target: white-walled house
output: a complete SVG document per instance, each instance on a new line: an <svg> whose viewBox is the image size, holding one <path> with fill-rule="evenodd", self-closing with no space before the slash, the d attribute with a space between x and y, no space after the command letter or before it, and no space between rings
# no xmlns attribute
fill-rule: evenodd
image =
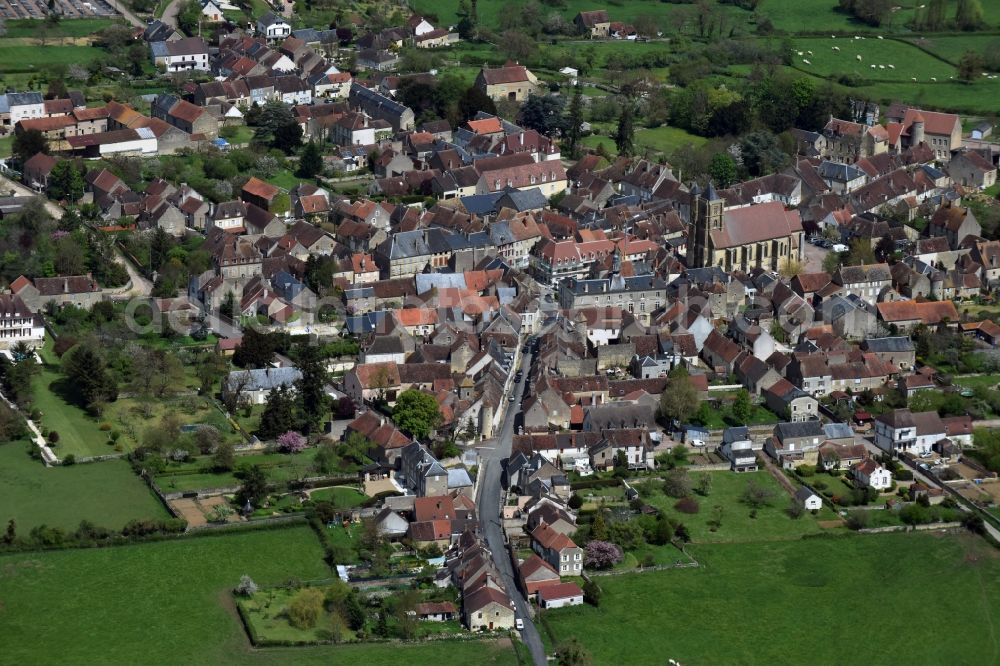
<svg viewBox="0 0 1000 666"><path fill-rule="evenodd" d="M862 462L854 465L851 469L852 474L857 483L864 487L871 488L878 491L884 491L891 488L893 481L891 472L874 460L869 458Z"/></svg>
<svg viewBox="0 0 1000 666"><path fill-rule="evenodd" d="M937 412L922 412L914 413L907 409L897 409L878 416L875 420L875 445L888 453L895 454L903 452L915 455L924 455L930 453L934 444L947 436L947 428Z"/></svg>
<svg viewBox="0 0 1000 666"><path fill-rule="evenodd" d="M811 511L817 511L822 509L822 498L814 492L808 488L802 486L795 494L795 501L806 510Z"/></svg>
<svg viewBox="0 0 1000 666"><path fill-rule="evenodd" d="M168 73L192 70L203 71L210 71L208 45L200 37L190 37L173 41L155 42L150 45L153 62L156 66L161 67Z"/></svg>
<svg viewBox="0 0 1000 666"><path fill-rule="evenodd" d="M269 41L279 41L283 40L291 34L291 26L282 18L276 15L272 12L268 12L259 18L257 22L257 30L259 35L263 36Z"/></svg>
<svg viewBox="0 0 1000 666"><path fill-rule="evenodd" d="M576 583L559 583L542 587L537 592L539 607L547 609L579 605L583 605L583 591Z"/></svg>

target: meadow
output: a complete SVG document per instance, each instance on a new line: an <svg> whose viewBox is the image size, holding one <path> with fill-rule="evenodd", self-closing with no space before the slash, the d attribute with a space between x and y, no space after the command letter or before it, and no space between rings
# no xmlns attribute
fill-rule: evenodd
<svg viewBox="0 0 1000 666"><path fill-rule="evenodd" d="M967 34L969 35L933 35L926 37L907 38L908 41L944 59L956 64L965 52L971 50L982 54L989 49L1000 48L1000 36L995 34L985 35Z"/></svg>
<svg viewBox="0 0 1000 666"><path fill-rule="evenodd" d="M143 481L136 476L125 461L118 461L48 468L27 454L28 442L10 442L0 444L0 521L5 526L11 518L15 519L19 534L26 535L32 528L43 524L74 531L83 519L105 528L119 530L131 519L158 519L170 517Z"/></svg>
<svg viewBox="0 0 1000 666"><path fill-rule="evenodd" d="M587 605L545 612L546 622L557 641L575 635L590 653L594 664L662 665L669 657L685 664L772 664L776 663L843 664L860 659L872 663L934 663L967 664L997 663L1000 648L991 628L1000 608L1000 555L981 540L971 536L920 534L885 534L764 543L703 545L689 548L701 567L599 578L603 593L599 609Z"/></svg>
<svg viewBox="0 0 1000 666"><path fill-rule="evenodd" d="M57 45L51 44L45 47L34 45L4 43L4 40L0 40L0 76L14 73L39 72L52 65L68 65L76 63L85 63L95 60L103 55L104 51L96 47L75 45Z"/></svg>
<svg viewBox="0 0 1000 666"><path fill-rule="evenodd" d="M60 21L57 25L47 27L49 38L72 38L89 37L103 29L111 26L119 21L108 18L83 18L77 19ZM40 21L29 19L7 20L4 37L8 39L29 38L37 38Z"/></svg>
<svg viewBox="0 0 1000 666"><path fill-rule="evenodd" d="M246 573L260 584L278 584L292 577L307 581L331 577L315 535L306 527L248 531L111 548L15 554L0 557L0 635L4 635L3 663L48 664L60 663L231 664L320 664L343 663L428 665L482 663L516 663L513 651L492 643L472 642L403 646L391 644L257 650L251 649L236 613L230 591ZM45 640L39 640L39 627L45 627Z"/></svg>
<svg viewBox="0 0 1000 666"><path fill-rule="evenodd" d="M946 82L949 76L955 76L955 67L936 58L907 43L891 39L874 39L870 37L862 40L825 37L827 38L793 39L793 67L827 77L843 75L854 75L870 81L909 82L915 77L919 82L928 82L933 77ZM862 61L856 60L860 54Z"/></svg>
<svg viewBox="0 0 1000 666"><path fill-rule="evenodd" d="M701 507L697 514L686 514L675 509L676 499L663 494L659 484L641 484L640 493L644 501L659 509L670 517L683 523L688 529L693 543L741 542L790 539L798 539L805 535L824 532L816 519L829 520L837 518L830 509L823 509L817 518L808 513L795 520L786 513L790 502L790 496L767 471L737 474L726 472L694 472L689 475L696 482L701 475L708 474L711 481L711 489L708 496L693 495ZM741 497L750 482L768 489L772 494L770 505L759 508L755 517L751 517L751 508L741 501ZM714 507L721 507L721 519L715 532L710 525L720 513Z"/></svg>

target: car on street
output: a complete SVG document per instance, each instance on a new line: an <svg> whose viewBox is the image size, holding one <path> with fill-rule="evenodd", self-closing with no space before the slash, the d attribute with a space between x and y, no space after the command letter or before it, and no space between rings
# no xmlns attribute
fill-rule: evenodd
<svg viewBox="0 0 1000 666"><path fill-rule="evenodd" d="M515 628L518 630L523 630L524 626L524 623L522 618L516 618L515 621Z"/></svg>

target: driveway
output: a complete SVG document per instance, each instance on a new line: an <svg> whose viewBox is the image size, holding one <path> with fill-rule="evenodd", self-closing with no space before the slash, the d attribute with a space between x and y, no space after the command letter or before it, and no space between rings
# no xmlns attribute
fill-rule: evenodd
<svg viewBox="0 0 1000 666"><path fill-rule="evenodd" d="M535 666L544 666L547 662L544 648L537 628L531 619L530 606L519 590L501 525L501 460L508 458L511 452L515 418L520 409L520 401L528 373L524 371L522 379L511 386L511 391L516 397L515 402L505 402L506 410L502 423L492 447L479 448L480 457L478 511L486 542L509 595L515 605L517 616L523 619L524 627L520 632L522 640L529 649ZM531 357L529 353L523 355L520 367L526 369L530 367Z"/></svg>
<svg viewBox="0 0 1000 666"><path fill-rule="evenodd" d="M181 0L172 0L164 10L161 20L166 24L175 29L178 29L177 18L182 3Z"/></svg>
<svg viewBox="0 0 1000 666"><path fill-rule="evenodd" d="M33 196L41 197L45 202L45 208L54 219L61 219L64 213L62 208L50 200L44 195L34 191L20 183L13 180L4 175L0 175L0 190L5 194L12 191L15 196Z"/></svg>

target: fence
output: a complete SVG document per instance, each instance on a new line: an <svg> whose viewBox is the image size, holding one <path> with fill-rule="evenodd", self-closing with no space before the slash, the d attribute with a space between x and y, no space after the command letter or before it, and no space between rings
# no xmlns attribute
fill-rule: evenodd
<svg viewBox="0 0 1000 666"><path fill-rule="evenodd" d="M919 525L905 525L887 526L875 528L866 528L857 530L858 533L867 534L874 534L898 532L930 531L943 530L961 529L963 525L959 522L939 522Z"/></svg>

